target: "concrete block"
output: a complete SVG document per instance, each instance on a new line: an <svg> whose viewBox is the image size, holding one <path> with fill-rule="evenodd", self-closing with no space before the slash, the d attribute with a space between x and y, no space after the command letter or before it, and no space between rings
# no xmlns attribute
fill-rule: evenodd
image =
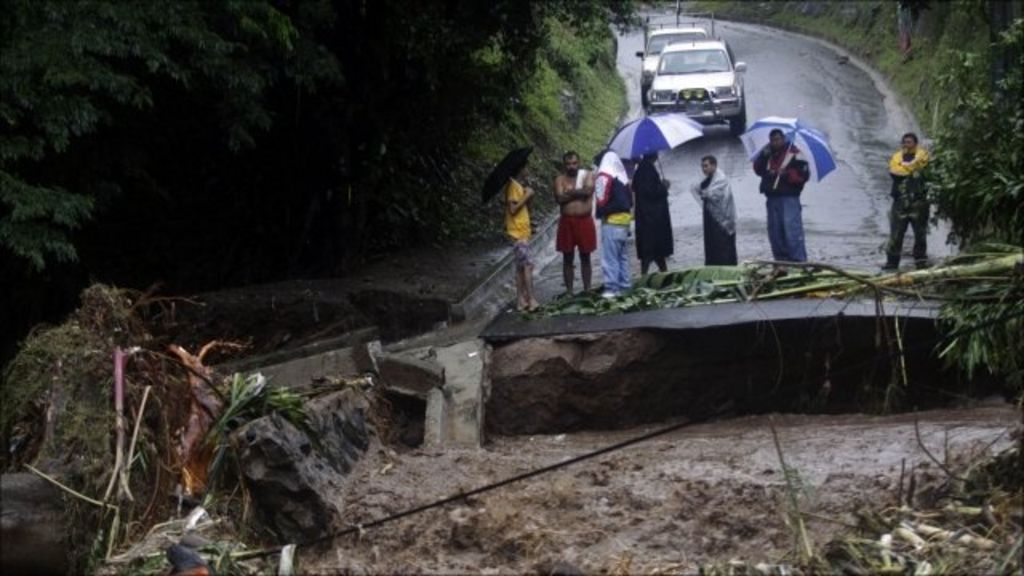
<svg viewBox="0 0 1024 576"><path fill-rule="evenodd" d="M415 396L425 400L431 390L440 388L445 383L445 372L443 367L436 362L416 357L410 354L397 354L382 352L376 357L381 383L386 389L393 392Z"/></svg>
<svg viewBox="0 0 1024 576"><path fill-rule="evenodd" d="M428 418L427 426L435 425L440 428L440 432L429 432L440 438L440 444L448 446L469 447L481 447L483 440L483 411L486 382L485 360L486 350L485 344L478 339L436 349L437 361L444 369L445 379L442 394L444 408L442 416L433 420Z"/></svg>
<svg viewBox="0 0 1024 576"><path fill-rule="evenodd" d="M352 347L352 355L357 368L360 373L366 373L379 374L379 366L377 362L377 358L382 352L382 346L380 340L374 340L369 342L359 343Z"/></svg>
<svg viewBox="0 0 1024 576"><path fill-rule="evenodd" d="M442 446L444 441L443 432L445 425L445 405L446 401L444 393L441 389L433 389L427 394L426 409L424 427L424 445L430 447L438 447Z"/></svg>
<svg viewBox="0 0 1024 576"><path fill-rule="evenodd" d="M355 376L361 373L353 356L353 348L342 348L336 350L296 359L279 364L267 366L263 366L253 370L262 372L271 384L293 388L303 388L310 387L315 380Z"/></svg>

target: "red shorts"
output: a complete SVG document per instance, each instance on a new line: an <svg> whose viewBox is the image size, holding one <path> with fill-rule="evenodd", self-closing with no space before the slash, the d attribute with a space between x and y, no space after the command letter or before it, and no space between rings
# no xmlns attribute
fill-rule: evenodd
<svg viewBox="0 0 1024 576"><path fill-rule="evenodd" d="M576 216L561 215L558 226L556 244L556 250L563 253L572 253L577 247L582 254L588 254L594 251L597 245L595 224L593 217L588 214Z"/></svg>

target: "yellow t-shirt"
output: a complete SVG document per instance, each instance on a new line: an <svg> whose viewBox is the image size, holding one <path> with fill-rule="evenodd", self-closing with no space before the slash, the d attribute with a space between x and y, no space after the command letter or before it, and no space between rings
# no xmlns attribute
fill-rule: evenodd
<svg viewBox="0 0 1024 576"><path fill-rule="evenodd" d="M603 173L598 176L595 186L598 191L599 203L606 195L611 194L611 188L615 183L610 181L613 179L613 176ZM629 226L633 219L631 212L620 212L608 215L604 218L603 222L608 224L624 226Z"/></svg>
<svg viewBox="0 0 1024 576"><path fill-rule="evenodd" d="M525 195L525 189L515 180L511 178L506 188L505 224L507 235L517 241L524 241L529 239L531 234L530 219L527 205L523 205L521 209L515 214L510 213L510 203L521 201Z"/></svg>
<svg viewBox="0 0 1024 576"><path fill-rule="evenodd" d="M633 219L631 213L627 212L622 213L618 213L607 216L606 221L607 224L626 226L629 226Z"/></svg>

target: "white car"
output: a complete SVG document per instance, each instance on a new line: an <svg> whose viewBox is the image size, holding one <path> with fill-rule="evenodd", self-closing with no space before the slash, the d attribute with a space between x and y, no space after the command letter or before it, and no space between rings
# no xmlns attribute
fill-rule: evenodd
<svg viewBox="0 0 1024 576"><path fill-rule="evenodd" d="M648 104L647 93L653 80L660 55L663 49L670 44L681 42L690 42L711 38L705 28L695 27L665 27L650 30L645 36L645 50L636 52L636 55L642 59L642 67L640 85L642 106L646 108Z"/></svg>
<svg viewBox="0 0 1024 576"><path fill-rule="evenodd" d="M746 112L743 81L746 64L742 62L735 62L730 49L724 42L716 40L669 44L661 53L648 94L648 108L649 113L666 112L683 112L693 119L704 124L727 123L735 136L746 130Z"/></svg>

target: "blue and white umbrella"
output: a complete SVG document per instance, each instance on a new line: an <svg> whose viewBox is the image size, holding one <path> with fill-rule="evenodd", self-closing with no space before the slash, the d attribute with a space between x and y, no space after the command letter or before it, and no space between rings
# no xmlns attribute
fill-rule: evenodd
<svg viewBox="0 0 1024 576"><path fill-rule="evenodd" d="M770 132L774 129L780 129L788 141L799 149L808 163L811 176L815 181L819 181L836 168L834 156L824 134L796 118L772 117L765 117L753 123L740 137L751 160L768 144Z"/></svg>
<svg viewBox="0 0 1024 576"><path fill-rule="evenodd" d="M623 125L609 142L608 147L623 159L634 159L659 151L671 149L704 134L702 125L683 114L675 113L649 115Z"/></svg>

